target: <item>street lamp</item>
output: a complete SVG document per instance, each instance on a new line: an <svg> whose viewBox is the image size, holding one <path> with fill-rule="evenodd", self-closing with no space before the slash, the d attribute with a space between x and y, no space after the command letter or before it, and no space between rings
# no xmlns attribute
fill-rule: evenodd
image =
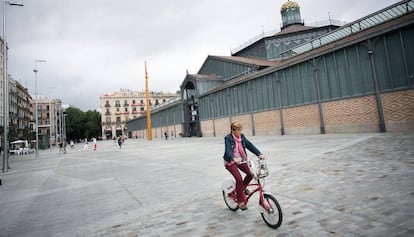
<svg viewBox="0 0 414 237"><path fill-rule="evenodd" d="M4 132L3 141L3 172L7 172L8 170L8 133L9 121L8 117L9 113L8 106L8 91L7 58L7 52L6 29L6 6L7 4L11 6L18 6L22 7L24 5L22 4L12 3L8 1L3 1L3 99L3 134Z"/></svg>
<svg viewBox="0 0 414 237"><path fill-rule="evenodd" d="M48 62L45 60L40 60L36 59L35 62L35 69L33 70L35 74L35 122L36 140L36 159L40 158L39 157L39 155L38 148L39 150L38 131L38 100L37 83L37 75L38 71L37 67L37 63Z"/></svg>

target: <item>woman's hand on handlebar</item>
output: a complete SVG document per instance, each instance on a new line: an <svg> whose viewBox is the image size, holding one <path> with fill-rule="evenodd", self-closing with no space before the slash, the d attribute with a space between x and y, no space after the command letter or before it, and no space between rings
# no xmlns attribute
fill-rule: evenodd
<svg viewBox="0 0 414 237"><path fill-rule="evenodd" d="M265 158L266 157L262 154L261 154L257 157L261 160L264 160Z"/></svg>

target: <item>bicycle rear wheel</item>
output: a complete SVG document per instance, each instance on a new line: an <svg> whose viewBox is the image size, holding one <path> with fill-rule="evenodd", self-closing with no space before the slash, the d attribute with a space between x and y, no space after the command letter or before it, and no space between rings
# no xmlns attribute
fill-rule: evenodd
<svg viewBox="0 0 414 237"><path fill-rule="evenodd" d="M235 200L235 198L236 192L234 191L230 193L226 194L223 190L222 192L224 201L226 205L230 210L235 211L238 209L238 204Z"/></svg>
<svg viewBox="0 0 414 237"><path fill-rule="evenodd" d="M263 194L264 204L260 203L263 209L261 215L265 223L270 227L276 229L281 226L282 220L282 211L280 206L277 200L273 195L269 194Z"/></svg>

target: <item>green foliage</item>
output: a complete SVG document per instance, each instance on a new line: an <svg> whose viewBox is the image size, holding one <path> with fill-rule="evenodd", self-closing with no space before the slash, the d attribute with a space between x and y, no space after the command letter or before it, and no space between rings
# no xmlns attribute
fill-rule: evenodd
<svg viewBox="0 0 414 237"><path fill-rule="evenodd" d="M75 139L93 138L92 137L98 138L102 136L101 131L101 116L99 112L95 110L93 111L89 110L86 112L81 111L79 108L73 107L69 107L66 111L66 132L68 140Z"/></svg>
<svg viewBox="0 0 414 237"><path fill-rule="evenodd" d="M8 131L8 141L11 142L17 140L34 140L35 138L35 132L30 129L28 128L30 127L26 127L23 129L18 129L17 126L16 126L12 124L12 125L9 126ZM4 130L3 126L0 126L0 140L4 139L3 138ZM0 146L1 148L1 143Z"/></svg>

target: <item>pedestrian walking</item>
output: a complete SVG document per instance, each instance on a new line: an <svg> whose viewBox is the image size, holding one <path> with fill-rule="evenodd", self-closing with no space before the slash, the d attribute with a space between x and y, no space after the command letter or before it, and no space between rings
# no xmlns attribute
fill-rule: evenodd
<svg viewBox="0 0 414 237"><path fill-rule="evenodd" d="M122 140L121 135L118 139L118 144L120 149L121 149L123 141Z"/></svg>

